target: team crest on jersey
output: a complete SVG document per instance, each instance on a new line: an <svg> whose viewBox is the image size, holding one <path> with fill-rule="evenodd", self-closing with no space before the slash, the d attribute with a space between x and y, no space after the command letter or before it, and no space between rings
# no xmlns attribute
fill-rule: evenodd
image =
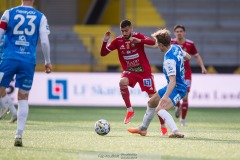
<svg viewBox="0 0 240 160"><path fill-rule="evenodd" d="M143 82L144 86L149 87L153 86L152 85L151 79L143 79Z"/></svg>
<svg viewBox="0 0 240 160"><path fill-rule="evenodd" d="M134 47L135 47L135 45L132 41L131 46Z"/></svg>

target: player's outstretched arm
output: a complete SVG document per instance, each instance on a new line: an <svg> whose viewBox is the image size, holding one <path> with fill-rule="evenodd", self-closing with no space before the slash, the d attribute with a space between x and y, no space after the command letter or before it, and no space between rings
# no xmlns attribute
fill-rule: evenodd
<svg viewBox="0 0 240 160"><path fill-rule="evenodd" d="M129 40L134 43L141 43L141 39L134 37L130 37Z"/></svg>
<svg viewBox="0 0 240 160"><path fill-rule="evenodd" d="M207 74L207 71L204 64L202 59L200 55L198 53L195 57L196 61L199 65L201 67L202 73L203 74Z"/></svg>
<svg viewBox="0 0 240 160"><path fill-rule="evenodd" d="M144 44L145 47L152 48L158 48L158 46L156 42L154 45L150 45Z"/></svg>
<svg viewBox="0 0 240 160"><path fill-rule="evenodd" d="M103 41L104 42L108 42L109 38L110 40L111 32L109 31L107 31L104 36Z"/></svg>
<svg viewBox="0 0 240 160"><path fill-rule="evenodd" d="M107 43L110 38L111 34L112 33L108 31L108 32L105 33L102 44L101 48L100 53L101 56L105 56L111 52L108 50L107 51L106 45L107 47Z"/></svg>
<svg viewBox="0 0 240 160"><path fill-rule="evenodd" d="M139 33L138 35L138 39L137 37L130 37L129 40L134 43L141 43L145 45L151 45L149 46L154 45L155 45L156 42L154 42L156 41L146 36L144 36L144 35Z"/></svg>

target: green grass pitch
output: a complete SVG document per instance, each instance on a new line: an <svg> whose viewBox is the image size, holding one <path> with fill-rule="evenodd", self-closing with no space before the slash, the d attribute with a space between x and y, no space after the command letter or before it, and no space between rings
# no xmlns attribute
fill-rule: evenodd
<svg viewBox="0 0 240 160"><path fill-rule="evenodd" d="M178 119L174 118L181 132L185 133L185 138L181 139L171 139L166 137L162 137L160 133L158 118L155 116L148 130L147 136L143 137L139 135L134 135L127 132L127 127L136 127L141 124L142 119L145 112L145 108L135 108L135 115L129 124L122 124L126 111L124 107L101 108L97 107L37 107L30 107L29 115L23 138L23 143L24 147L17 148L13 146L16 127L17 124L9 124L10 115L0 122L0 160L11 160L15 159L24 160L94 160L104 160L133 159L142 160L169 159L196 160L200 159L204 160L211 159L223 160L240 159L240 108L234 108L215 109L205 108L193 108L189 109L185 127L180 127ZM111 130L109 134L105 136L99 136L94 131L94 127L95 121L102 118L108 120L111 126ZM170 109L171 114L174 115L174 110Z"/></svg>

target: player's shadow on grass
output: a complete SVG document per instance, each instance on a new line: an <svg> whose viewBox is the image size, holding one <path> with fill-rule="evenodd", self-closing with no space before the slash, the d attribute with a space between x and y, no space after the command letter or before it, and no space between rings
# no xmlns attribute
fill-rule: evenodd
<svg viewBox="0 0 240 160"><path fill-rule="evenodd" d="M24 146L20 149L31 151L36 151L40 152L42 151L47 152L49 151L54 152L58 153L56 152L63 153L67 153L71 154L74 153L78 153L82 151L83 150L78 149L74 149L70 148L72 149L62 148L63 149L59 148L50 147L46 148L42 148L35 146L34 147L30 146Z"/></svg>
<svg viewBox="0 0 240 160"><path fill-rule="evenodd" d="M136 137L149 138L164 138L162 139L168 138L168 136L154 135L149 135L143 136L136 134L129 134L132 136Z"/></svg>
<svg viewBox="0 0 240 160"><path fill-rule="evenodd" d="M126 136L113 135L107 135L103 136L100 137L104 137L107 138L110 137L124 137Z"/></svg>
<svg viewBox="0 0 240 160"><path fill-rule="evenodd" d="M209 142L210 141L214 142L229 143L240 144L240 140L235 140L221 139L215 139L207 138L193 137L188 137L183 139L190 140L205 141Z"/></svg>

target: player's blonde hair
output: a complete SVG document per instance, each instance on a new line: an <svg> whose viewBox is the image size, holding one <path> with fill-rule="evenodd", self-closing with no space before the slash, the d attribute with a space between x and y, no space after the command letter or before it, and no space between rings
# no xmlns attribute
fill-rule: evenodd
<svg viewBox="0 0 240 160"><path fill-rule="evenodd" d="M165 28L163 29L161 29L157 31L151 35L156 41L159 45L161 43L165 46L170 46L171 42L171 32Z"/></svg>

